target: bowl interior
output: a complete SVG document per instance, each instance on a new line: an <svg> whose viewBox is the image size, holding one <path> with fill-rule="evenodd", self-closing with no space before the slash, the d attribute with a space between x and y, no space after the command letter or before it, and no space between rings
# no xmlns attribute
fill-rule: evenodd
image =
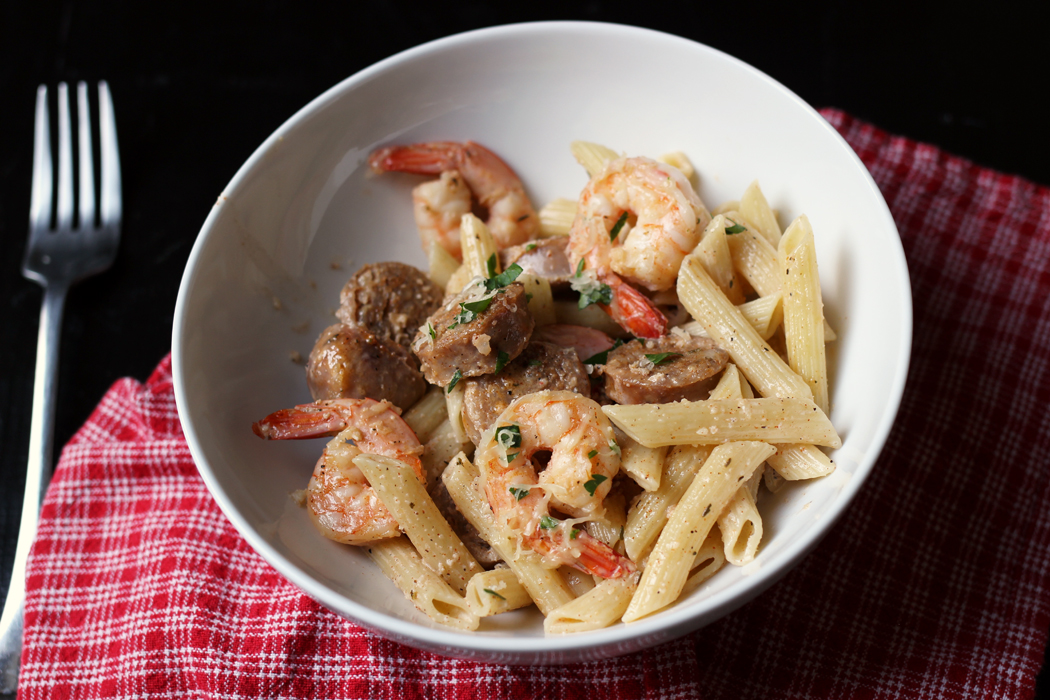
<svg viewBox="0 0 1050 700"><path fill-rule="evenodd" d="M259 148L218 199L194 248L180 291L174 333L174 366L179 410L195 460L222 509L255 549L291 581L327 606L403 642L448 653L509 661L562 661L629 651L693 629L735 608L771 584L814 545L858 489L880 450L897 409L907 367L911 325L909 279L896 229L876 186L848 146L820 116L777 82L725 54L680 38L635 28L585 23L543 23L482 30L428 44L383 61L336 86L299 112ZM806 212L815 229L826 313L840 340L831 345L832 419L845 443L833 456L839 468L831 477L793 484L759 503L766 529L758 560L745 568L726 568L680 604L635 624L565 638L545 639L539 613L521 612L486 621L479 632L467 634L438 628L410 604L360 551L321 539L288 494L304 487L323 442L261 442L250 431L251 422L274 410L310 400L302 368L291 356L307 357L317 334L332 321L341 285L360 264L394 259L426 267L411 213L410 188L422 178L406 175L369 176L366 157L377 146L398 142L471 139L491 147L518 172L537 207L556 197L575 197L587 179L568 151L571 140L593 140L634 156L684 150L700 172L700 195L710 208L738 196L756 178L783 224Z"/></svg>

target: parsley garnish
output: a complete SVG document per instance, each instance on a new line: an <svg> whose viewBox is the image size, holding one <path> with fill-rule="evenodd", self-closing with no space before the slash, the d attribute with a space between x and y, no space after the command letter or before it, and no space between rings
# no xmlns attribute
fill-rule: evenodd
<svg viewBox="0 0 1050 700"><path fill-rule="evenodd" d="M518 456L519 452L510 453L510 449L520 448L522 443L520 428L517 424L511 424L497 429L495 436L496 441L505 450L508 466Z"/></svg>
<svg viewBox="0 0 1050 700"><path fill-rule="evenodd" d="M681 355L681 353L668 352L668 353L645 354L646 359L652 362L654 366L662 363L673 357L677 357Z"/></svg>
<svg viewBox="0 0 1050 700"><path fill-rule="evenodd" d="M447 386L446 393L450 393L462 377L462 372L458 368L453 375L450 382Z"/></svg>
<svg viewBox="0 0 1050 700"><path fill-rule="evenodd" d="M526 246L525 250L526 252L530 252L536 248L538 244L534 243L531 243Z"/></svg>
<svg viewBox="0 0 1050 700"><path fill-rule="evenodd" d="M511 495L515 497L517 501L520 501L528 495L530 490L526 488L522 487L509 487L509 491Z"/></svg>
<svg viewBox="0 0 1050 700"><path fill-rule="evenodd" d="M626 223L628 214L625 210L617 220L610 232L610 241L614 241Z"/></svg>
<svg viewBox="0 0 1050 700"><path fill-rule="evenodd" d="M492 278L496 276L496 255L494 252L489 258L486 263L487 267L488 277Z"/></svg>
<svg viewBox="0 0 1050 700"><path fill-rule="evenodd" d="M579 262L574 277L580 277L585 266L585 261L582 257Z"/></svg>
<svg viewBox="0 0 1050 700"><path fill-rule="evenodd" d="M506 601L506 598L497 592L493 590L484 587L483 591L497 597L502 600Z"/></svg>
<svg viewBox="0 0 1050 700"><path fill-rule="evenodd" d="M596 455L597 457L598 452L597 450L593 450L588 453L588 458L593 459Z"/></svg>
<svg viewBox="0 0 1050 700"><path fill-rule="evenodd" d="M736 222L731 219L727 219L734 224L725 228L725 233L728 235L737 234L746 231L747 229L746 227Z"/></svg>
<svg viewBox="0 0 1050 700"><path fill-rule="evenodd" d="M494 373L498 374L505 366L510 359L508 354L503 351L499 351L495 368Z"/></svg>
<svg viewBox="0 0 1050 700"><path fill-rule="evenodd" d="M624 344L623 339L616 339L613 345L608 349L595 354L588 358L583 360L584 364L604 364L607 362L609 353Z"/></svg>
<svg viewBox="0 0 1050 700"><path fill-rule="evenodd" d="M471 302L466 302L459 304L462 310L454 319L455 323L449 328L451 329L458 325L472 322L479 314L484 312L490 305L492 301L492 297L487 297Z"/></svg>
<svg viewBox="0 0 1050 700"><path fill-rule="evenodd" d="M541 518L540 523L540 528L545 530L549 530L558 527L560 521L557 520L549 516L546 515Z"/></svg>
<svg viewBox="0 0 1050 700"><path fill-rule="evenodd" d="M584 483L584 487L592 497L593 497L598 486L602 483L607 480L606 476L599 474L592 474L591 479Z"/></svg>
<svg viewBox="0 0 1050 700"><path fill-rule="evenodd" d="M574 540L578 537L579 533L579 529L572 529L570 535L570 540Z"/></svg>
<svg viewBox="0 0 1050 700"><path fill-rule="evenodd" d="M609 447L616 455L621 455L621 448L615 441L611 440L609 442Z"/></svg>
<svg viewBox="0 0 1050 700"><path fill-rule="evenodd" d="M432 340L436 340L436 332L432 324L429 321L427 324L427 329L428 333Z"/></svg>
<svg viewBox="0 0 1050 700"><path fill-rule="evenodd" d="M497 289L505 287L516 280L523 270L517 263L512 264L503 272L497 275L493 275L494 271L494 261L495 253L490 260L490 279L484 280L484 285L487 291L493 291Z"/></svg>
<svg viewBox="0 0 1050 700"><path fill-rule="evenodd" d="M583 309L593 304L597 303L605 305L611 304L612 300L612 291L611 287L603 283L594 288L581 293L578 306L579 309Z"/></svg>

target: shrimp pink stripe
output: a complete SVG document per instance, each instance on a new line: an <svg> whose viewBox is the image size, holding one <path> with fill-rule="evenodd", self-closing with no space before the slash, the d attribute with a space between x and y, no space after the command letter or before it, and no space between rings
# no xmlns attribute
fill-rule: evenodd
<svg viewBox="0 0 1050 700"><path fill-rule="evenodd" d="M637 337L646 338L658 338L666 335L668 328L667 318L640 292L614 274L609 273L601 278L613 289L613 303L607 306L601 304L602 309L612 317L617 323Z"/></svg>
<svg viewBox="0 0 1050 700"><path fill-rule="evenodd" d="M453 142L433 142L383 148L376 151L369 157L369 165L375 172L404 172L416 174L436 174L459 167L459 160L456 156L462 151L463 145Z"/></svg>
<svg viewBox="0 0 1050 700"><path fill-rule="evenodd" d="M296 439L309 439L333 436L346 427L346 419L335 411L307 406L279 410L252 425L253 433L264 439L281 440Z"/></svg>

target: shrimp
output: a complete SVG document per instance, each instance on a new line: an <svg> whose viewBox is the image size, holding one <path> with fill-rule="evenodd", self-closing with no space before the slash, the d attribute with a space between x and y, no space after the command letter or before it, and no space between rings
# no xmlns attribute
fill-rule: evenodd
<svg viewBox="0 0 1050 700"><path fill-rule="evenodd" d="M326 447L314 470L306 490L306 502L311 520L325 537L342 543L360 545L401 535L399 525L360 471L352 462L361 453L385 455L410 464L420 480L426 482L419 456L423 449L417 437L390 402L367 399L326 400L277 411L253 425L253 432L265 439L303 439L336 435Z"/></svg>
<svg viewBox="0 0 1050 700"><path fill-rule="evenodd" d="M574 267L582 260L600 283L610 287L612 302L603 308L622 326L638 337L654 338L666 334L667 320L646 297L627 283L633 283L652 291L661 291L673 287L683 259L697 245L710 214L683 174L672 166L642 157L614 159L589 182L580 195L576 217L570 232L570 256Z"/></svg>
<svg viewBox="0 0 1050 700"><path fill-rule="evenodd" d="M470 193L488 212L487 224L500 249L525 242L539 235L539 219L526 194L519 178L498 156L476 142L433 142L383 148L371 153L369 163L374 172L406 172L418 174L440 174L440 180L423 184L413 190L415 218L425 247L434 239L460 260L459 228L462 215L470 211Z"/></svg>
<svg viewBox="0 0 1050 700"><path fill-rule="evenodd" d="M510 404L484 436L475 457L487 498L496 516L521 538L522 544L543 555L548 562L567 565L604 578L620 578L637 570L632 562L586 532L572 527L578 522L600 517L604 512L602 504L619 469L620 457L612 426L596 402L569 391L542 391L520 397ZM551 455L546 469L538 473L533 459L537 453L548 451ZM570 520L556 520L550 513L551 507L571 516Z"/></svg>

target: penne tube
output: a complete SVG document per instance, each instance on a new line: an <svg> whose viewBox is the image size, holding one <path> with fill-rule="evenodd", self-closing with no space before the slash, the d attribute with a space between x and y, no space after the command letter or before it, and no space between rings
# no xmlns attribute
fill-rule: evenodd
<svg viewBox="0 0 1050 700"><path fill-rule="evenodd" d="M599 144L583 141L573 141L570 146L573 155L579 164L583 166L591 179L603 170L607 162L618 159L622 156L611 149Z"/></svg>
<svg viewBox="0 0 1050 700"><path fill-rule="evenodd" d="M760 398L756 399L721 399L663 404L614 405L602 406L603 410L616 426L633 439L647 446L694 444L719 444L733 441L754 440L777 444L802 443L821 445L837 448L841 446L841 440L825 414L809 399L793 399Z"/></svg>
<svg viewBox="0 0 1050 700"><path fill-rule="evenodd" d="M369 556L419 610L438 623L462 630L476 630L480 624L477 615L470 611L464 598L460 595L423 563L422 559L406 538L402 537L375 542L366 546Z"/></svg>
<svg viewBox="0 0 1050 700"><path fill-rule="evenodd" d="M654 491L659 488L663 466L667 453L667 447L648 447L625 435L618 442L621 448L621 456L620 469L646 491Z"/></svg>
<svg viewBox="0 0 1050 700"><path fill-rule="evenodd" d="M783 319L782 293L778 292L772 295L761 297L749 302L742 304L737 307L741 314L751 325L763 340L769 340L780 326Z"/></svg>
<svg viewBox="0 0 1050 700"><path fill-rule="evenodd" d="M567 634L588 631L607 627L620 620L626 610L637 585L635 576L603 580L587 593L552 611L544 620L544 629L547 634Z"/></svg>
<svg viewBox="0 0 1050 700"><path fill-rule="evenodd" d="M694 560L719 515L739 488L775 449L766 444L754 441L729 443L714 448L671 515L647 561L641 580L628 608L622 619L626 622L632 622L662 609L677 600L684 587Z"/></svg>
<svg viewBox="0 0 1050 700"><path fill-rule="evenodd" d="M739 204L739 212L741 216L751 222L761 235L774 247L778 245L781 235L781 230L774 213L770 207L756 180L751 183L744 193Z"/></svg>
<svg viewBox="0 0 1050 700"><path fill-rule="evenodd" d="M629 510L624 530L624 537L627 556L637 562L643 558L656 540L665 524L669 513L677 504L713 448L707 445L683 445L672 449L667 458L660 487L655 491L641 494Z"/></svg>
<svg viewBox="0 0 1050 700"><path fill-rule="evenodd" d="M465 388L466 384L462 381L457 381L455 386L444 390L446 404L447 416L455 436L458 441L465 443L470 441L466 433L462 415L463 413Z"/></svg>
<svg viewBox="0 0 1050 700"><path fill-rule="evenodd" d="M740 202L737 200L730 200L711 210L712 216L738 211L740 207Z"/></svg>
<svg viewBox="0 0 1050 700"><path fill-rule="evenodd" d="M777 452L766 461L781 479L790 481L817 478L829 474L835 470L835 466L833 462L825 453L815 446L806 444L784 445L777 446Z"/></svg>
<svg viewBox="0 0 1050 700"><path fill-rule="evenodd" d="M529 310L537 326L553 324L557 321L552 292L549 281L545 278L527 273L519 274L516 281L523 284L527 297Z"/></svg>
<svg viewBox="0 0 1050 700"><path fill-rule="evenodd" d="M724 216L716 215L707 226L699 243L694 250L692 254L697 256L709 275L731 302L736 305L744 303L744 296L740 285L737 280L726 236L726 220Z"/></svg>
<svg viewBox="0 0 1050 700"><path fill-rule="evenodd" d="M394 517L428 567L434 571L462 597L470 577L483 570L441 514L433 500L411 466L399 460L380 455L364 453L354 458L353 462L361 471L380 499Z"/></svg>
<svg viewBox="0 0 1050 700"><path fill-rule="evenodd" d="M572 592L575 598L587 593L595 587L596 583L594 576L587 574L567 565L562 565L557 570Z"/></svg>
<svg viewBox="0 0 1050 700"><path fill-rule="evenodd" d="M451 296L459 293L470 283L474 276L470 268L465 265L460 265L451 276L445 288L446 296Z"/></svg>
<svg viewBox="0 0 1050 700"><path fill-rule="evenodd" d="M459 437L450 422L446 418L431 435L429 440L425 443L423 452L420 456L427 478L427 484L434 484L454 457L461 452L472 453L474 446L468 439L464 440Z"/></svg>
<svg viewBox="0 0 1050 700"><path fill-rule="evenodd" d="M763 472L763 482L767 489L772 493L776 493L780 491L787 482L772 468L767 465Z"/></svg>
<svg viewBox="0 0 1050 700"><path fill-rule="evenodd" d="M735 224L746 226L746 230L726 237L732 255L735 268L760 296L767 296L780 291L782 281L777 256L777 249L749 222L738 212L726 212L725 217Z"/></svg>
<svg viewBox="0 0 1050 700"><path fill-rule="evenodd" d="M515 574L542 613L546 614L573 599L574 595L557 571L543 566L540 556L533 551L520 547L516 538L507 533L497 521L481 489L477 470L464 454L458 454L442 475L442 480L457 507L466 519L493 548Z"/></svg>
<svg viewBox="0 0 1050 700"><path fill-rule="evenodd" d="M440 387L431 386L425 395L401 416L413 431L421 443L428 441L437 428L447 419L447 407L444 393Z"/></svg>
<svg viewBox="0 0 1050 700"><path fill-rule="evenodd" d="M783 321L789 366L808 383L816 403L825 413L829 412L828 383L825 351L823 307L812 229L806 216L802 215L790 225L781 240L778 254L783 283Z"/></svg>
<svg viewBox="0 0 1050 700"><path fill-rule="evenodd" d="M623 550L617 545L623 537L626 523L626 503L622 493L618 490L610 492L603 502L604 512L585 524L589 534L612 548Z"/></svg>
<svg viewBox="0 0 1050 700"><path fill-rule="evenodd" d="M473 214L466 214L462 217L460 229L460 240L463 253L463 265L470 271L471 277L479 277L487 278L499 272L498 248L494 239L486 224ZM495 270L490 270L490 262Z"/></svg>
<svg viewBox="0 0 1050 700"><path fill-rule="evenodd" d="M540 209L538 213L540 222L540 233L541 237L565 236L569 235L577 210L577 202L571 199L559 198L552 201Z"/></svg>
<svg viewBox="0 0 1050 700"><path fill-rule="evenodd" d="M698 260L691 255L686 257L680 270L677 288L680 300L693 317L702 325L708 336L726 351L751 384L765 397L794 397L812 399L812 394L806 382L794 372L760 336L734 305L729 302L708 275Z"/></svg>
<svg viewBox="0 0 1050 700"><path fill-rule="evenodd" d="M698 183L695 180L697 174L694 165L685 153L681 151L674 151L658 156L655 160L665 163L674 167L680 171L694 186Z"/></svg>
<svg viewBox="0 0 1050 700"><path fill-rule="evenodd" d="M485 617L529 606L534 602L509 568L496 568L489 571L483 571L474 575L468 583L465 598L468 609L479 617Z"/></svg>
<svg viewBox="0 0 1050 700"><path fill-rule="evenodd" d="M725 559L733 565L742 566L754 560L763 534L762 518L757 508L754 498L747 487L740 487L727 506L718 517L717 522L723 541Z"/></svg>
<svg viewBox="0 0 1050 700"><path fill-rule="evenodd" d="M700 547L691 567L689 575L679 597L683 597L691 593L712 576L726 563L722 537L716 525L711 531Z"/></svg>
<svg viewBox="0 0 1050 700"><path fill-rule="evenodd" d="M446 289L453 275L460 266L460 262L455 259L442 245L435 240L428 245L428 266L430 279L436 284L444 289Z"/></svg>

